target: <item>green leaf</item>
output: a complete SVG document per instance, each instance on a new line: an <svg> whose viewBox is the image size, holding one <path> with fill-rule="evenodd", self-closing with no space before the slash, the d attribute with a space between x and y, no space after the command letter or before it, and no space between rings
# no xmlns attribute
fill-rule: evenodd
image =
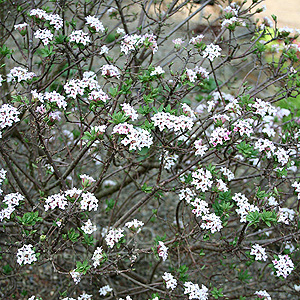
<svg viewBox="0 0 300 300"><path fill-rule="evenodd" d="M252 211L254 212L249 212L247 216L246 215L246 219L249 223L249 226L253 225L256 226L257 226L257 225L260 221L260 213L257 211Z"/></svg>

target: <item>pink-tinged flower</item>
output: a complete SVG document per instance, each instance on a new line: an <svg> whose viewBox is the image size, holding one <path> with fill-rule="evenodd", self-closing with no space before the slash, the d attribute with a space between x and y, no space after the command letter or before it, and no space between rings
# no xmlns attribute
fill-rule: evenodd
<svg viewBox="0 0 300 300"><path fill-rule="evenodd" d="M166 271L162 277L166 284L166 288L169 289L175 290L173 289L175 289L177 285L177 281L171 273L168 273Z"/></svg>
<svg viewBox="0 0 300 300"><path fill-rule="evenodd" d="M185 42L180 38L178 38L171 41L173 42L175 47L179 47Z"/></svg>
<svg viewBox="0 0 300 300"><path fill-rule="evenodd" d="M265 249L258 244L254 244L251 249L250 255L254 255L255 256L255 260L261 260L266 261L267 259L267 255Z"/></svg>
<svg viewBox="0 0 300 300"><path fill-rule="evenodd" d="M168 255L168 249L162 241L159 241L158 243L157 250L158 256L162 258L163 262L164 261L167 259Z"/></svg>
<svg viewBox="0 0 300 300"><path fill-rule="evenodd" d="M272 300L270 295L268 294L266 290L259 290L261 291L257 291L254 293L259 299L266 300Z"/></svg>
<svg viewBox="0 0 300 300"><path fill-rule="evenodd" d="M99 19L94 16L88 16L84 19L86 19L86 24L96 31L97 32L101 31L102 32L106 31L105 30L105 29L102 23Z"/></svg>
<svg viewBox="0 0 300 300"><path fill-rule="evenodd" d="M89 42L90 44L90 39L88 35L88 33L86 33L81 30L74 30L69 36L69 40L70 42L74 42L78 44L87 45Z"/></svg>
<svg viewBox="0 0 300 300"><path fill-rule="evenodd" d="M90 176L89 176L85 174L82 174L78 177L80 177L82 185L85 188L91 186L93 182L97 181L96 180Z"/></svg>
<svg viewBox="0 0 300 300"><path fill-rule="evenodd" d="M294 265L292 261L288 255L278 255L278 259L273 260L273 265L276 270L276 276L281 277L279 276L283 276L285 278L293 271L294 267Z"/></svg>
<svg viewBox="0 0 300 300"><path fill-rule="evenodd" d="M37 261L37 258L35 253L31 244L27 244L29 245L24 245L22 248L18 249L17 254L17 263L21 265L26 264L31 264L36 261Z"/></svg>
<svg viewBox="0 0 300 300"><path fill-rule="evenodd" d="M47 29L38 29L34 34L35 38L41 39L43 44L45 45L45 46L49 44L49 42L53 39L53 35L51 31Z"/></svg>
<svg viewBox="0 0 300 300"><path fill-rule="evenodd" d="M217 146L218 144L223 145L224 142L230 140L230 137L231 131L230 131L225 128L221 127L217 127L212 133L210 138L210 142L213 146Z"/></svg>
<svg viewBox="0 0 300 300"><path fill-rule="evenodd" d="M116 67L112 65L106 64L101 67L102 71L102 76L109 77L114 77L118 78L120 77L120 73L117 67Z"/></svg>

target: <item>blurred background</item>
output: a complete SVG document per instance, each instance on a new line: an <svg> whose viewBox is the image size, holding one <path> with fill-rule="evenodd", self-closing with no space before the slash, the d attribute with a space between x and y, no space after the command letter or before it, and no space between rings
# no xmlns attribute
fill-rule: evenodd
<svg viewBox="0 0 300 300"><path fill-rule="evenodd" d="M269 16L273 14L277 16L278 18L278 26L280 27L284 27L286 26L291 28L300 29L300 0L266 0L264 4L266 5L267 10L261 13L262 16ZM252 1L253 0L248 0L248 2Z"/></svg>

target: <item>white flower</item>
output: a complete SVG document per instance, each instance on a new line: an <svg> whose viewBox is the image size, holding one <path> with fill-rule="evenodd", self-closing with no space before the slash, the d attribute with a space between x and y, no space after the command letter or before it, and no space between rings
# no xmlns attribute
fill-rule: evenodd
<svg viewBox="0 0 300 300"><path fill-rule="evenodd" d="M82 196L82 200L80 202L80 206L82 210L86 210L90 211L92 210L96 211L98 207L98 200L95 196L95 195L89 192L85 192L87 193L82 193L81 198Z"/></svg>
<svg viewBox="0 0 300 300"><path fill-rule="evenodd" d="M158 256L162 258L163 262L164 261L167 259L168 255L168 249L162 241L159 241L158 244L157 250Z"/></svg>
<svg viewBox="0 0 300 300"><path fill-rule="evenodd" d="M105 255L104 255L102 247L97 247L93 254L92 259L93 263L93 267L98 267L105 258Z"/></svg>
<svg viewBox="0 0 300 300"><path fill-rule="evenodd" d="M0 129L4 129L5 127L9 127L13 125L14 121L15 122L21 121L20 120L18 116L20 114L18 110L14 107L9 104L3 104L0 108Z"/></svg>
<svg viewBox="0 0 300 300"><path fill-rule="evenodd" d="M25 244L22 248L18 249L17 254L17 260L18 264L22 265L23 264L31 264L36 261L37 261L37 258L35 253L33 249L32 250L33 246L31 244L27 245Z"/></svg>
<svg viewBox="0 0 300 300"><path fill-rule="evenodd" d="M84 19L86 19L86 23L97 32L101 31L102 32L106 31L105 30L105 29L102 23L99 19L94 16L88 16Z"/></svg>
<svg viewBox="0 0 300 300"><path fill-rule="evenodd" d="M211 44L209 44L205 49L202 54L203 57L207 57L210 61L213 61L215 58L220 56L221 54L222 49L217 45Z"/></svg>
<svg viewBox="0 0 300 300"><path fill-rule="evenodd" d="M295 211L291 209L285 208L279 208L278 217L278 222L285 223L283 224L289 225L290 221L293 221L295 213Z"/></svg>
<svg viewBox="0 0 300 300"><path fill-rule="evenodd" d="M185 282L184 285L184 294L188 294L189 295L189 299L207 300L208 298L208 288L202 284L201 290L198 284L194 284L191 282Z"/></svg>
<svg viewBox="0 0 300 300"><path fill-rule="evenodd" d="M77 269L73 269L75 270L70 271L70 274L73 280L76 285L81 281L82 273L75 271Z"/></svg>
<svg viewBox="0 0 300 300"><path fill-rule="evenodd" d="M79 296L77 300L91 300L92 299L92 295L87 294L84 292L83 294Z"/></svg>
<svg viewBox="0 0 300 300"><path fill-rule="evenodd" d="M97 230L97 229L96 225L93 225L90 219L88 219L81 228L84 232L86 234L92 234L93 232Z"/></svg>
<svg viewBox="0 0 300 300"><path fill-rule="evenodd" d="M266 261L267 259L267 257L265 249L258 244L254 244L251 249L250 255L254 255L255 256L255 260L261 260Z"/></svg>
<svg viewBox="0 0 300 300"><path fill-rule="evenodd" d="M14 29L17 30L21 31L27 29L25 28L29 25L26 23L21 23L23 24L18 24L14 25Z"/></svg>
<svg viewBox="0 0 300 300"><path fill-rule="evenodd" d="M207 215L209 213L208 204L207 202L198 198L194 198L196 199L192 202L191 203L193 207L192 212L194 214L198 217L200 216Z"/></svg>
<svg viewBox="0 0 300 300"><path fill-rule="evenodd" d="M279 276L283 276L285 278L293 271L294 267L294 265L292 261L288 255L278 255L278 259L276 259L272 261L275 269L276 269L276 276L281 277Z"/></svg>
<svg viewBox="0 0 300 300"><path fill-rule="evenodd" d="M99 289L99 292L101 296L105 296L114 290L108 285L104 286Z"/></svg>
<svg viewBox="0 0 300 300"><path fill-rule="evenodd" d="M9 74L7 76L7 82L17 81L18 83L22 81L30 80L37 75L34 74L36 73L30 72L28 72L28 70L21 67L14 67L14 68L10 70Z"/></svg>
<svg viewBox="0 0 300 300"><path fill-rule="evenodd" d="M65 209L68 204L67 199L64 194L57 194L49 196L48 196L45 201L44 207L46 211L50 209L52 210L56 208L57 207L63 210Z"/></svg>
<svg viewBox="0 0 300 300"><path fill-rule="evenodd" d="M113 248L115 244L119 242L120 240L124 235L124 233L123 235L124 230L119 228L119 229L112 228L106 235L105 238L105 240L107 244L110 248Z"/></svg>
<svg viewBox="0 0 300 300"><path fill-rule="evenodd" d="M177 281L171 273L168 273L166 271L162 277L166 284L166 288L169 289L175 290L173 289L175 289L177 285Z"/></svg>
<svg viewBox="0 0 300 300"><path fill-rule="evenodd" d="M47 92L44 94L43 101L49 101L50 103L54 103L60 108L66 109L67 105L67 102L65 101L65 97L61 95L55 91L51 92ZM41 96L40 94L36 95L36 96L40 97Z"/></svg>
<svg viewBox="0 0 300 300"><path fill-rule="evenodd" d="M169 152L168 151L164 151L164 155L162 155L160 156L160 160L161 162L163 158L164 166L164 167L166 170L170 170L174 165L176 165L177 160L179 156L178 155L174 153L175 154L169 154Z"/></svg>
<svg viewBox="0 0 300 300"><path fill-rule="evenodd" d="M101 47L100 54L108 54L109 50L109 48L105 45L104 45Z"/></svg>
<svg viewBox="0 0 300 300"><path fill-rule="evenodd" d="M208 191L211 186L212 186L213 182L211 179L212 179L212 175L210 171L206 170L200 168L192 173L192 177L193 179L191 183L193 185L194 185L197 190L201 189L202 192L204 192Z"/></svg>
<svg viewBox="0 0 300 300"><path fill-rule="evenodd" d="M86 33L81 30L74 30L69 36L70 42L74 42L78 44L81 43L79 44L88 45L86 44L90 43L90 39L88 35L88 33Z"/></svg>
<svg viewBox="0 0 300 300"><path fill-rule="evenodd" d="M120 34L125 34L125 30L123 28L119 28L119 26L116 31L118 35L119 34L122 35Z"/></svg>
<svg viewBox="0 0 300 300"><path fill-rule="evenodd" d="M136 219L133 219L132 221L125 223L125 227L126 227L133 230L134 232L135 230L137 234L138 233L141 231L141 227L145 225L144 224L143 222Z"/></svg>
<svg viewBox="0 0 300 300"><path fill-rule="evenodd" d="M216 233L214 232L219 231L223 228L222 223L222 222L219 216L218 216L214 213L210 213L212 214L209 214L202 216L202 221L201 228L203 229L207 229L211 231L211 233Z"/></svg>
<svg viewBox="0 0 300 300"><path fill-rule="evenodd" d="M166 72L161 68L163 67L157 66L150 74L150 76L158 76L163 74Z"/></svg>
<svg viewBox="0 0 300 300"><path fill-rule="evenodd" d="M226 176L228 181L229 181L233 180L235 176L234 176L233 172L225 167L222 167L220 170L224 176Z"/></svg>
<svg viewBox="0 0 300 300"><path fill-rule="evenodd" d="M257 297L258 295L258 298L265 300L272 300L270 296L267 292L266 290L259 290L261 291L257 291L254 293Z"/></svg>
<svg viewBox="0 0 300 300"><path fill-rule="evenodd" d="M51 31L47 29L41 29L37 30L34 34L35 38L38 38L42 40L42 42L45 46L49 44L49 42L53 39L53 35Z"/></svg>
<svg viewBox="0 0 300 300"><path fill-rule="evenodd" d="M112 65L106 64L101 67L102 71L102 76L109 77L114 77L118 78L120 77L120 73L117 67L116 67Z"/></svg>
<svg viewBox="0 0 300 300"><path fill-rule="evenodd" d="M185 42L180 38L178 38L171 41L174 43L175 47L177 47L175 46L179 47Z"/></svg>
<svg viewBox="0 0 300 300"><path fill-rule="evenodd" d="M122 110L124 111L125 115L132 119L133 122L135 120L138 119L138 115L136 110L130 105L126 103L122 103L124 104L121 104Z"/></svg>

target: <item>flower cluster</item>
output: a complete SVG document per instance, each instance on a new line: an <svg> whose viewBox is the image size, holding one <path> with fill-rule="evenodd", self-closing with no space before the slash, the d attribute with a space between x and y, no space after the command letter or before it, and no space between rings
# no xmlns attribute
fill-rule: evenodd
<svg viewBox="0 0 300 300"><path fill-rule="evenodd" d="M201 198L195 198L195 200L191 203L193 208L192 211L192 213L196 215L198 218L199 216L202 217L203 215L207 215L209 212L208 203L204 200L199 199ZM187 203L189 203L188 201ZM204 224L203 226L205 226Z"/></svg>
<svg viewBox="0 0 300 300"><path fill-rule="evenodd" d="M138 119L138 115L135 109L130 105L126 103L122 103L124 104L121 104L122 110L124 111L125 115L129 117L132 121L136 121L134 120Z"/></svg>
<svg viewBox="0 0 300 300"><path fill-rule="evenodd" d="M203 146L203 142L202 140L198 140L194 142L194 145L196 149L195 155L200 155L201 157L205 155L206 151L208 150L208 146L204 145Z"/></svg>
<svg viewBox="0 0 300 300"><path fill-rule="evenodd" d="M195 198L196 194L194 191L189 188L185 188L180 190L178 195L180 200L185 200L188 204L192 203L190 202Z"/></svg>
<svg viewBox="0 0 300 300"><path fill-rule="evenodd" d="M276 276L281 277L279 276L283 276L285 278L293 271L294 267L294 265L292 261L288 255L278 255L278 258L273 260L273 265L276 270Z"/></svg>
<svg viewBox="0 0 300 300"><path fill-rule="evenodd" d="M203 215L202 217L202 221L203 221L200 227L203 229L206 229L211 231L211 233L214 233L221 230L223 228L221 218L214 213L209 213L211 214Z"/></svg>
<svg viewBox="0 0 300 300"><path fill-rule="evenodd" d="M93 211L92 210L96 211L98 207L98 200L95 196L95 195L89 192L85 192L87 193L82 193L81 197L82 197L81 201L80 202L80 208L83 210Z"/></svg>
<svg viewBox="0 0 300 300"><path fill-rule="evenodd" d="M122 237L124 237L124 233L123 235L124 230L120 228L119 229L113 228L106 234L105 239L105 240L107 244L110 248L113 248L115 244L119 242Z"/></svg>
<svg viewBox="0 0 300 300"><path fill-rule="evenodd" d="M81 30L74 30L69 36L69 40L70 42L74 42L78 44L87 45L89 42L90 44L90 36L89 38L88 33L86 33Z"/></svg>
<svg viewBox="0 0 300 300"><path fill-rule="evenodd" d="M171 273L168 273L166 271L162 277L166 284L166 288L169 289L175 290L173 289L175 289L177 285L177 281Z"/></svg>
<svg viewBox="0 0 300 300"><path fill-rule="evenodd" d="M18 116L20 114L18 110L14 107L9 104L3 104L0 108L0 130L4 129L5 127L9 127L13 125L14 121L15 122L21 121L20 120ZM1 137L1 131L0 133L0 139Z"/></svg>
<svg viewBox="0 0 300 300"><path fill-rule="evenodd" d="M96 181L95 179L90 176L86 174L82 174L78 177L80 177L81 181L83 187L89 187L92 183Z"/></svg>
<svg viewBox="0 0 300 300"><path fill-rule="evenodd" d="M59 194L61 193L57 194L56 194L49 196L46 198L44 206L45 210L46 211L50 209L52 210L56 208L57 207L63 210L65 209L68 204L67 199L64 194Z"/></svg>
<svg viewBox="0 0 300 300"><path fill-rule="evenodd" d="M236 203L239 208L235 210L240 216L240 222L246 222L246 218L249 212L259 211L259 208L256 206L252 204L251 205L246 197L246 196L240 193L235 193L235 194L232 198Z"/></svg>
<svg viewBox="0 0 300 300"><path fill-rule="evenodd" d="M21 265L24 264L31 264L36 261L37 261L37 257L33 249L33 246L30 244L26 245L26 243L24 246L17 250L17 263Z"/></svg>
<svg viewBox="0 0 300 300"><path fill-rule="evenodd" d="M32 9L30 12L30 16L43 20L45 20L49 21L49 24L54 26L54 28L58 30L63 27L63 19L57 14L49 14L45 11L41 9Z"/></svg>
<svg viewBox="0 0 300 300"><path fill-rule="evenodd" d="M102 23L99 19L94 16L88 16L84 19L86 19L86 24L97 32L101 31L102 32L106 31L105 30L105 29Z"/></svg>
<svg viewBox="0 0 300 300"><path fill-rule="evenodd" d="M230 136L231 132L225 128L221 127L216 127L218 128L214 129L212 133L211 132L210 142L213 146L217 146L218 144L223 145L224 142L230 140L229 134Z"/></svg>
<svg viewBox="0 0 300 300"><path fill-rule="evenodd" d="M89 93L88 100L92 102L92 101L97 102L101 102L105 103L110 99L108 95L104 92L102 91L104 90L100 89L98 90L94 90Z"/></svg>
<svg viewBox="0 0 300 300"><path fill-rule="evenodd" d="M125 223L125 227L126 227L137 233L139 233L141 231L141 227L145 226L143 222L136 219L133 219L132 221Z"/></svg>
<svg viewBox="0 0 300 300"><path fill-rule="evenodd" d="M285 223L283 224L289 225L290 222L293 221L295 213L295 211L291 209L287 208L279 208L278 215L278 222Z"/></svg>
<svg viewBox="0 0 300 300"><path fill-rule="evenodd" d="M233 127L233 132L238 132L241 136L245 135L249 137L253 134L254 130L253 132L252 124L251 126L252 121L251 119L241 120L242 119L238 120L233 124L234 128Z"/></svg>
<svg viewBox="0 0 300 300"><path fill-rule="evenodd" d="M207 58L211 61L212 61L216 58L220 56L221 54L222 49L217 45L211 44L209 44L205 49L202 54L203 57Z"/></svg>
<svg viewBox="0 0 300 300"><path fill-rule="evenodd" d="M160 160L161 162L163 158L164 166L164 167L166 170L170 170L172 167L172 166L176 165L177 160L179 156L178 155L174 153L175 154L170 154L167 150L166 152L165 150L164 155L161 155Z"/></svg>
<svg viewBox="0 0 300 300"><path fill-rule="evenodd" d="M70 271L70 274L73 280L76 285L81 281L82 273L75 271L77 269L73 269L75 270Z"/></svg>
<svg viewBox="0 0 300 300"><path fill-rule="evenodd" d="M122 40L121 43L121 52L125 53L127 55L130 51L134 51L138 46L143 45L151 49L153 53L157 52L158 48L156 37L152 34L148 34L142 35L134 34L132 35L125 35Z"/></svg>
<svg viewBox="0 0 300 300"><path fill-rule="evenodd" d="M255 256L255 260L261 260L266 261L267 259L266 251L265 248L262 247L258 244L254 244L251 249L250 255L254 255Z"/></svg>
<svg viewBox="0 0 300 300"><path fill-rule="evenodd" d="M209 77L209 75L205 68L196 66L194 69L186 69L186 72L187 78L190 82L194 82L198 79L208 79Z"/></svg>
<svg viewBox="0 0 300 300"><path fill-rule="evenodd" d="M88 219L81 228L85 234L92 234L93 232L97 230L97 229L96 225L93 225L90 219Z"/></svg>
<svg viewBox="0 0 300 300"><path fill-rule="evenodd" d="M157 248L157 252L158 256L162 258L163 262L164 261L167 259L168 255L168 247L166 247L164 243L161 241L159 241L158 244Z"/></svg>
<svg viewBox="0 0 300 300"><path fill-rule="evenodd" d="M103 261L105 259L105 255L103 251L102 247L97 247L93 254L92 259L93 263L93 267L95 267L95 268L99 266Z"/></svg>
<svg viewBox="0 0 300 300"><path fill-rule="evenodd" d="M128 150L140 150L145 147L149 148L153 143L153 139L151 135L147 130L139 128L134 128L132 125L125 122L126 123L121 123L114 126L112 133L113 134L117 133L121 135L126 135L121 142L124 146L130 145Z"/></svg>
<svg viewBox="0 0 300 300"><path fill-rule="evenodd" d="M155 124L153 125L158 127L160 131L162 131L166 128L170 130L172 130L173 129L175 133L180 133L180 131L191 130L194 124L193 119L184 115L176 116L169 113L163 112L158 112L158 113L151 117L151 119L154 123Z"/></svg>
<svg viewBox="0 0 300 300"><path fill-rule="evenodd" d="M0 221L2 222L4 218L9 219L11 215L15 210L16 206L18 206L20 203L22 201L26 198L20 194L20 193L16 192L18 193L13 193L5 195L3 201L7 206L7 207L1 210L0 213ZM1 191L0 195L2 192L2 190L0 190ZM2 181L1 182L2 184Z"/></svg>
<svg viewBox="0 0 300 300"><path fill-rule="evenodd" d="M259 299L268 300L272 300L270 295L269 294L266 290L259 290L261 291L257 291L254 293Z"/></svg>
<svg viewBox="0 0 300 300"><path fill-rule="evenodd" d="M43 100L45 101L49 101L50 103L54 103L60 108L66 109L67 105L67 102L65 101L65 97L61 95L55 91L51 92L46 92L44 95ZM42 94L38 95L41 96L41 95Z"/></svg>
<svg viewBox="0 0 300 300"><path fill-rule="evenodd" d="M211 179L212 179L212 175L210 171L209 170L205 170L201 168L193 172L192 171L192 176L193 180L192 180L191 184L194 185L197 190L201 189L202 192L204 192L208 191L211 186L212 186L213 182Z"/></svg>
<svg viewBox="0 0 300 300"><path fill-rule="evenodd" d="M3 169L0 169L0 194L1 196L3 192L1 188L2 183L5 179L6 177L6 173L7 171ZM0 214L1 216L1 211Z"/></svg>
<svg viewBox="0 0 300 300"><path fill-rule="evenodd" d="M199 45L201 44L204 37L205 36L201 34L195 37L192 37L189 42L191 44L195 46Z"/></svg>
<svg viewBox="0 0 300 300"><path fill-rule="evenodd" d="M189 295L189 299L207 300L208 298L208 288L202 284L201 290L198 284L195 284L189 281L184 283L184 294L188 294Z"/></svg>
<svg viewBox="0 0 300 300"><path fill-rule="evenodd" d="M21 23L23 24L18 24L14 25L14 29L17 30L19 30L21 32L25 30L26 30L26 29L28 25L27 23Z"/></svg>
<svg viewBox="0 0 300 300"><path fill-rule="evenodd" d="M105 296L114 290L108 285L105 286L101 287L99 290L100 296Z"/></svg>
<svg viewBox="0 0 300 300"><path fill-rule="evenodd" d="M161 66L157 66L150 74L150 76L159 76L165 73L165 72L162 68Z"/></svg>
<svg viewBox="0 0 300 300"><path fill-rule="evenodd" d="M114 77L118 78L120 77L120 73L117 67L113 66L115 65L106 64L101 67L102 71L102 76L109 77Z"/></svg>
<svg viewBox="0 0 300 300"><path fill-rule="evenodd" d="M53 35L51 31L47 29L41 29L37 30L34 34L35 38L41 39L43 44L45 45L45 46L49 44L49 42L53 39Z"/></svg>
<svg viewBox="0 0 300 300"><path fill-rule="evenodd" d="M234 179L234 177L235 177L233 172L225 167L222 167L220 170L225 177L227 177L227 180L230 181Z"/></svg>
<svg viewBox="0 0 300 300"><path fill-rule="evenodd" d="M15 82L15 81L19 83L19 82L24 81L31 80L34 76L35 78L36 74L32 72L29 72L28 70L21 67L14 67L14 68L10 70L9 74L7 76L7 82Z"/></svg>
<svg viewBox="0 0 300 300"><path fill-rule="evenodd" d="M69 81L64 85L64 89L67 95L75 99L78 95L82 96L85 92L90 92L88 96L89 101L97 101L95 102L101 101L105 103L109 98L102 90L99 85L96 79L96 74L93 72L85 72L84 71L82 80L77 79L73 79Z"/></svg>

